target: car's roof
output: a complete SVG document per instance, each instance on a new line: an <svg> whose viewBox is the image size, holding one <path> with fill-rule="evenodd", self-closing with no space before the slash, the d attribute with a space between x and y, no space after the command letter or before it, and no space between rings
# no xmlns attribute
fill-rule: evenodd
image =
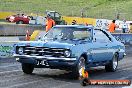
<svg viewBox="0 0 132 88"><path fill-rule="evenodd" d="M53 27L69 27L82 28L93 28L93 26L91 25L87 26L83 25L57 25Z"/></svg>

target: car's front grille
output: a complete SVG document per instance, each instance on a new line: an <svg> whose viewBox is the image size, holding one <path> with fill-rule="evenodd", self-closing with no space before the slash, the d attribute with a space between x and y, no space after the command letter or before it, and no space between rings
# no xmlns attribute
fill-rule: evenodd
<svg viewBox="0 0 132 88"><path fill-rule="evenodd" d="M64 50L66 49L59 48L55 48L41 47L37 47L25 46L27 47L23 47L24 49L24 53L23 51L24 55L38 56L47 56L60 57L64 57ZM17 47L17 52L16 52L18 55L18 48L20 47Z"/></svg>

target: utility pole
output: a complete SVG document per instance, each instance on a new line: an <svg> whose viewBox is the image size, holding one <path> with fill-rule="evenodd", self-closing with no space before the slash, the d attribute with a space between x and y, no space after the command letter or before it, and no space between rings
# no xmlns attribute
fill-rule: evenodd
<svg viewBox="0 0 132 88"><path fill-rule="evenodd" d="M91 8L89 7L85 7L81 9L81 17L84 17L84 12L89 9Z"/></svg>
<svg viewBox="0 0 132 88"><path fill-rule="evenodd" d="M116 19L119 19L120 17L120 13L117 13L116 15Z"/></svg>
<svg viewBox="0 0 132 88"><path fill-rule="evenodd" d="M84 8L82 8L81 11L81 16L83 19L84 15Z"/></svg>
<svg viewBox="0 0 132 88"><path fill-rule="evenodd" d="M117 3L115 6L115 11L116 15L115 13L115 18L118 20L120 18L120 14L117 8Z"/></svg>
<svg viewBox="0 0 132 88"><path fill-rule="evenodd" d="M81 11L81 17L84 17L84 13L85 11L97 6L96 4L94 5L82 8Z"/></svg>

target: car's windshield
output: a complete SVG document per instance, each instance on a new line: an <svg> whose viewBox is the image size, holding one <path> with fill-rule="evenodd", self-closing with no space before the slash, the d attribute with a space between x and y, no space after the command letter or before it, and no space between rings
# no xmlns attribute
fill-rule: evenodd
<svg viewBox="0 0 132 88"><path fill-rule="evenodd" d="M68 39L72 40L89 39L91 36L91 30L87 28L83 28L69 27L55 27L53 28L45 35L43 39L46 40L44 39L48 40L46 39L50 39L53 40L51 39L60 40L68 40Z"/></svg>

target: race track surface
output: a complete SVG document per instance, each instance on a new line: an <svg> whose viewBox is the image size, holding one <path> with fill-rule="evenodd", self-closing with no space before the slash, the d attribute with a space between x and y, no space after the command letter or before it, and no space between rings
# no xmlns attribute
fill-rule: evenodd
<svg viewBox="0 0 132 88"><path fill-rule="evenodd" d="M81 81L72 78L71 74L72 76L71 72L59 70L57 69L52 69L44 68L40 69L40 68L35 69L32 75L28 75L23 73L21 69L21 64L15 61L15 59L11 58L0 58L0 88L82 88L82 87L79 82ZM132 81L132 46L127 46L126 49L127 53L126 51L127 56L121 61L119 62L119 66L117 71L115 72L106 72L104 69L104 67L92 68L89 72L90 79L128 79ZM125 86L120 86L122 85L116 86L118 85L111 86L113 85L98 85L100 86L94 85L90 85L84 88L86 88L121 88L125 88ZM128 87L131 88L132 88L132 87Z"/></svg>

